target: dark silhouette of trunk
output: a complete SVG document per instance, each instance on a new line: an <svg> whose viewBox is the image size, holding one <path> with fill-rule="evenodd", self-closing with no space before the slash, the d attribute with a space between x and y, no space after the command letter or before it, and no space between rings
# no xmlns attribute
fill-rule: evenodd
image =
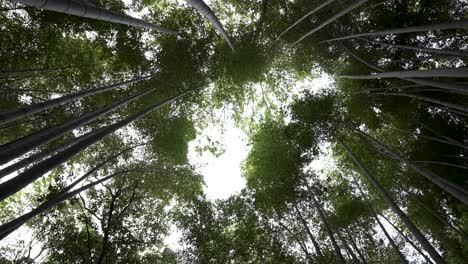
<svg viewBox="0 0 468 264"><path fill-rule="evenodd" d="M59 98L53 99L43 102L20 108L16 110L0 113L0 125L2 125L36 113L55 107L61 105L89 96L97 94L114 89L124 86L129 85L146 80L152 76L145 76L126 81L97 88L83 91L73 94L64 96Z"/></svg>
<svg viewBox="0 0 468 264"><path fill-rule="evenodd" d="M387 231L378 217L378 216L371 203L367 198L360 186L356 180L356 184L360 193L366 204L369 209L369 210L381 229L385 236L388 240L391 246L400 259L402 263L408 263L408 262L396 243L395 243L393 239Z"/></svg>
<svg viewBox="0 0 468 264"><path fill-rule="evenodd" d="M35 209L29 213L22 216L14 219L4 225L0 226L0 234L9 230L12 228L15 228L15 230L28 221L39 214L43 212L49 208L57 204L56 201L60 201L64 196L69 196L70 189L72 189L91 175L98 171L107 164L121 155L145 144L140 144L127 148L109 157L100 163L80 177L74 181L69 185L63 189L52 198L51 198L46 202L48 207L40 206ZM11 230L8 234L12 232ZM130 172L131 170L127 171Z"/></svg>
<svg viewBox="0 0 468 264"><path fill-rule="evenodd" d="M422 78L443 77L462 78L468 76L468 68L464 67L458 68L442 68L422 70L411 70L401 71L387 72L377 73L369 75L343 75L339 78L356 79L362 79L366 80L370 79L393 78L410 78L417 77Z"/></svg>
<svg viewBox="0 0 468 264"><path fill-rule="evenodd" d="M468 191L462 187L445 179L431 171L405 158L391 149L385 145L381 143L364 133L360 132L358 133L374 145L374 146L382 151L390 157L399 161L405 164L415 171L429 180L461 201L465 204L468 204Z"/></svg>
<svg viewBox="0 0 468 264"><path fill-rule="evenodd" d="M8 0L10 1L23 4L41 9L58 12L81 17L105 21L113 23L142 28L154 30L162 33L178 35L177 32L160 27L146 21L123 14L95 6L86 1L74 0Z"/></svg>
<svg viewBox="0 0 468 264"><path fill-rule="evenodd" d="M383 188L378 182L375 178L364 166L357 158L353 152L344 143L339 140L337 141L343 148L348 155L361 170L367 178L377 190L384 199L386 203L391 209L401 220L423 247L430 255L434 261L438 264L446 264L445 260L444 260L421 232L406 215L393 200L387 192Z"/></svg>
<svg viewBox="0 0 468 264"><path fill-rule="evenodd" d="M331 39L321 42L322 43L350 39L359 37L374 36L394 34L412 33L417 32L434 31L438 30L459 29L468 28L468 20L460 20L462 21L457 21L445 23L428 25L415 26L402 28L392 29L372 32L362 33L355 34L347 36Z"/></svg>
<svg viewBox="0 0 468 264"><path fill-rule="evenodd" d="M400 90L404 89L417 88L424 87L425 85L414 84L415 85L392 86L392 87L377 88L365 89L358 92L353 93L356 94L362 94L375 91L379 91L394 90Z"/></svg>
<svg viewBox="0 0 468 264"><path fill-rule="evenodd" d="M307 37L321 29L331 23L335 21L339 18L343 16L367 2L369 0L359 0L355 1L350 5L336 14L331 17L324 22L319 25L308 32L304 35L299 38L293 45L297 44Z"/></svg>
<svg viewBox="0 0 468 264"><path fill-rule="evenodd" d="M314 206L318 213L322 221L326 231L332 243L335 253L337 256L340 263L345 264L346 262L336 241L333 233L326 218L325 214L322 209L319 202L318 202L312 189L307 183L305 183L311 198L313 202Z"/></svg>
<svg viewBox="0 0 468 264"><path fill-rule="evenodd" d="M96 262L96 264L102 264L106 254L107 249L107 245L109 241L109 236L111 229L111 224L114 211L115 202L118 196L118 194L113 194L109 191L111 196L111 200L109 208L109 210L107 218L107 223L106 227L104 227L104 223L102 224L103 234L101 253L100 253L98 258Z"/></svg>
<svg viewBox="0 0 468 264"><path fill-rule="evenodd" d="M401 230L390 221L389 220L389 219L382 214L381 215L398 233L417 251L427 262L428 263L432 263L432 262L415 244L404 234L402 230Z"/></svg>
<svg viewBox="0 0 468 264"><path fill-rule="evenodd" d="M425 124L421 122L417 121L423 128L444 139L453 143L453 144L457 144L459 146L463 145L464 148L468 149L468 145L462 143L456 140L446 136L435 130Z"/></svg>
<svg viewBox="0 0 468 264"><path fill-rule="evenodd" d="M464 169L466 169L464 170L468 169L468 167L460 165L449 163L444 162L430 161L413 161L416 163L431 164L435 164L447 166L459 168Z"/></svg>
<svg viewBox="0 0 468 264"><path fill-rule="evenodd" d="M303 217L296 203L294 201L293 205L296 212L300 221L309 237L315 249L315 250L320 262L324 264L326 263L325 259L321 251L320 247L312 233L307 223Z"/></svg>
<svg viewBox="0 0 468 264"><path fill-rule="evenodd" d="M422 202L417 198L417 196L407 189L400 184L399 187L406 193L423 208L437 219L445 226L449 228L456 233L464 240L468 243L468 236L460 227L456 227L451 224L438 214L435 212L428 206Z"/></svg>
<svg viewBox="0 0 468 264"><path fill-rule="evenodd" d="M9 76L14 75L36 74L37 73L47 73L49 72L62 70L69 69L78 68L78 66L68 66L64 67L54 67L48 68L34 69L20 70L16 70L0 71L0 76L5 76L5 75Z"/></svg>
<svg viewBox="0 0 468 264"><path fill-rule="evenodd" d="M40 205L31 211L11 221L0 226L0 240L1 240L16 230L29 220L43 212L72 197L99 184L118 176L131 172L136 170L127 170L125 171L117 172L98 180L83 186L75 190L61 195L59 194L45 202Z"/></svg>
<svg viewBox="0 0 468 264"><path fill-rule="evenodd" d="M38 161L53 154L63 150L75 144L80 142L91 135L85 133L85 135L67 140L62 143L34 154L19 161L1 170L0 171L0 179L16 171L29 165L33 164Z"/></svg>
<svg viewBox="0 0 468 264"><path fill-rule="evenodd" d="M299 238L298 238L297 234L295 234L285 225L280 221L277 218L277 221L292 237L297 241L305 255L307 259L310 264L314 263L314 261L307 248L304 242ZM326 263L324 262L323 262L324 264Z"/></svg>
<svg viewBox="0 0 468 264"><path fill-rule="evenodd" d="M293 28L302 21L313 14L334 1L336 0L327 0L306 14L296 21L279 35L277 38L277 40L279 39L290 30Z"/></svg>
<svg viewBox="0 0 468 264"><path fill-rule="evenodd" d="M4 164L19 157L24 154L42 145L50 142L60 137L93 121L118 108L122 107L135 100L155 90L157 88L150 88L119 101L109 104L89 113L83 115L77 118L54 127L44 129L31 135L12 142L0 148L0 164Z"/></svg>
<svg viewBox="0 0 468 264"><path fill-rule="evenodd" d="M391 128L391 129L416 136L422 138L428 139L429 140L446 144L455 146L468 150L468 145L460 142L448 139L445 136L444 139L428 136L421 134L414 135L414 133L410 131L400 129L396 128Z"/></svg>
<svg viewBox="0 0 468 264"><path fill-rule="evenodd" d="M440 88L461 93L466 94L468 90L468 86L461 84L451 82L447 82L431 80L418 78L400 78L400 79L422 85ZM379 72L385 72L385 70L365 60L358 56L353 52L345 46L341 46L344 48L346 52L357 60L369 67Z"/></svg>
<svg viewBox="0 0 468 264"><path fill-rule="evenodd" d="M453 109L460 111L464 113L468 113L468 108L464 106L456 104L435 99L423 96L405 93L373 93L370 95L382 95L386 96L390 95L395 96L399 96L411 98L439 105Z"/></svg>
<svg viewBox="0 0 468 264"><path fill-rule="evenodd" d="M113 133L117 130L124 127L133 122L143 117L157 109L183 96L193 90L188 90L161 102L150 106L138 113L130 116L116 123L99 130L91 132L89 137L61 152L29 168L15 177L5 182L0 184L0 201L4 200L22 189L56 167L65 162L90 146L102 140Z"/></svg>
<svg viewBox="0 0 468 264"><path fill-rule="evenodd" d="M354 249L358 254L358 255L360 258L362 263L367 264L367 262L363 254L357 245L354 239L350 233L348 229L346 229L346 233L351 242L351 244Z"/></svg>
<svg viewBox="0 0 468 264"><path fill-rule="evenodd" d="M233 52L234 50L234 46L231 41L223 26L217 17L211 9L204 1L200 0L187 0L185 1L189 4L204 16L208 19L215 28L223 37L226 41L232 50Z"/></svg>
<svg viewBox="0 0 468 264"><path fill-rule="evenodd" d="M402 49L414 50L417 51L426 53L430 53L446 55L458 57L468 57L468 52L464 51L451 50L441 49L426 48L410 46L406 45L401 45L388 43L372 41L372 40L365 38L358 38L358 39L375 44Z"/></svg>
<svg viewBox="0 0 468 264"><path fill-rule="evenodd" d="M349 255L353 261L353 262L358 263L360 262L356 255L355 255L353 251L346 240L341 234L339 230L336 233L338 237L344 246L346 251L347 251Z"/></svg>

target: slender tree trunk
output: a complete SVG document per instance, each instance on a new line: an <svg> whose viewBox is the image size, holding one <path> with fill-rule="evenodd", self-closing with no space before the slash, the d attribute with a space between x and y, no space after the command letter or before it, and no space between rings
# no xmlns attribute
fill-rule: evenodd
<svg viewBox="0 0 468 264"><path fill-rule="evenodd" d="M405 78L418 77L422 78L441 77L447 77L458 78L458 77L462 78L468 76L468 68L464 67L458 68L443 68L423 70L411 70L403 71L387 72L377 73L369 75L343 75L339 78L356 79L365 79L365 80L369 79L392 78Z"/></svg>
<svg viewBox="0 0 468 264"><path fill-rule="evenodd" d="M9 0L9 1L23 4L41 9L58 12L81 17L105 21L113 23L148 29L155 30L162 33L178 35L178 33L174 31L163 28L149 22L120 13L94 6L85 1L75 0Z"/></svg>
<svg viewBox="0 0 468 264"><path fill-rule="evenodd" d="M102 226L103 230L103 235L101 252L96 262L96 264L102 264L104 260L106 254L107 248L107 244L109 239L109 235L111 230L111 224L114 211L115 202L117 198L117 195L112 195L112 192L111 194L111 200L109 208L109 212L108 214L107 225L106 227Z"/></svg>
<svg viewBox="0 0 468 264"><path fill-rule="evenodd" d="M378 217L377 213L376 212L369 201L359 185L356 180L356 184L360 192L363 199L365 200L366 204L377 223L392 247L398 256L402 263L407 264L408 262L403 254L400 250L398 246L388 232Z"/></svg>
<svg viewBox="0 0 468 264"><path fill-rule="evenodd" d="M145 144L140 144L127 148L109 157L97 165L82 176L74 181L69 185L63 189L52 198L47 201L48 204L55 204L54 200L60 201L64 197L69 196L70 191L76 186L90 176L99 170L107 164L118 157L125 153ZM43 209L35 209L32 211L36 210L35 213L29 213L23 216L16 218L5 224L0 227L0 234L14 227L15 228L13 231L17 229L17 228L31 219L37 215L48 209L49 208ZM129 172L133 170L129 170Z"/></svg>
<svg viewBox="0 0 468 264"><path fill-rule="evenodd" d="M446 144L459 147L464 149L468 150L468 145L466 144L461 143L457 141L448 139L444 137L444 139L437 138L435 137L418 134L417 136L422 138L437 142ZM392 128L392 130L401 131L399 132L407 133L413 135L413 132L395 128Z"/></svg>
<svg viewBox="0 0 468 264"><path fill-rule="evenodd" d="M374 177L364 166L357 158L354 154L344 143L339 140L337 141L343 148L356 165L361 169L364 174L377 190L384 199L387 204L392 210L393 212L397 214L402 221L415 237L423 247L430 255L434 261L438 264L446 264L445 260L444 260L421 232L406 215L398 206L393 200L390 196L382 187L377 181Z"/></svg>
<svg viewBox="0 0 468 264"><path fill-rule="evenodd" d="M400 78L403 80L411 82L422 85L441 88L447 90L455 91L461 93L466 94L468 90L468 86L451 82L447 82L430 80L417 78ZM365 60L358 56L353 52L349 49L344 46L343 47L347 52L349 54L357 60L369 67L379 72L385 72L383 69Z"/></svg>
<svg viewBox="0 0 468 264"><path fill-rule="evenodd" d="M356 1L355 1L350 5L333 16L318 26L308 32L304 35L299 38L294 44L293 42L293 46L297 44L307 37L314 33L343 16L367 2L369 0L358 0Z"/></svg>
<svg viewBox="0 0 468 264"><path fill-rule="evenodd" d="M133 84L142 81L146 80L152 76L145 76L122 82L94 89L87 90L83 91L73 94L54 99L44 102L28 106L11 111L0 113L0 125L2 125L36 113L55 107L61 105L89 96L97 94L117 88L124 86Z"/></svg>
<svg viewBox="0 0 468 264"><path fill-rule="evenodd" d="M462 143L456 140L444 135L428 126L425 124L421 122L417 121L423 128L427 130L440 137L440 138L444 138L444 139L453 143L454 144L458 144L460 146L459 144L464 144L462 145L468 149L468 145Z"/></svg>
<svg viewBox="0 0 468 264"><path fill-rule="evenodd" d="M405 45L401 45L388 43L380 42L373 41L366 38L358 38L361 40L375 44L392 47L396 48L403 49L413 50L426 53L430 53L446 55L458 57L468 57L468 52L466 51L449 50L443 49L439 49L427 48L417 47Z"/></svg>
<svg viewBox="0 0 468 264"><path fill-rule="evenodd" d="M18 70L10 70L0 71L0 76L4 76L5 75L9 76L14 75L20 75L29 74L42 73L55 71L68 69L77 68L77 66L67 66L65 67L58 67L44 68L38 69Z"/></svg>
<svg viewBox="0 0 468 264"><path fill-rule="evenodd" d="M446 23L427 25L415 26L403 28L392 29L372 32L354 34L348 36L331 39L322 42L322 43L326 42L330 42L343 40L355 38L359 37L374 36L394 34L412 33L417 32L434 31L438 30L459 29L468 28L468 20L463 20L461 21L457 21Z"/></svg>
<svg viewBox="0 0 468 264"><path fill-rule="evenodd" d="M431 161L414 161L415 163L432 164L434 164L448 166L467 170L468 168L467 166L465 166L449 163L443 162Z"/></svg>
<svg viewBox="0 0 468 264"><path fill-rule="evenodd" d="M50 149L46 149L34 154L19 161L1 170L0 171L0 179L18 170L34 163L44 158L54 154L82 141L83 140L91 136L89 133L84 135L74 138L68 140L62 143L52 147ZM98 130L102 130L106 127L98 129Z"/></svg>
<svg viewBox="0 0 468 264"><path fill-rule="evenodd" d="M326 6L335 1L336 0L327 0L306 14L296 21L289 27L280 34L277 39L278 40L285 34L290 30L293 28L302 21L313 14L321 9Z"/></svg>
<svg viewBox="0 0 468 264"><path fill-rule="evenodd" d="M395 0L386 0L382 1L378 3L372 5L365 9L366 11L370 9L372 9L379 6L384 5L386 3L388 3L393 1Z"/></svg>
<svg viewBox="0 0 468 264"><path fill-rule="evenodd" d="M305 229L308 235L314 246L316 253L319 258L320 262L324 264L326 263L325 259L321 251L320 247L312 233L308 226L307 222L306 222L297 206L297 205L294 201L293 205L296 212L301 223Z"/></svg>
<svg viewBox="0 0 468 264"><path fill-rule="evenodd" d="M150 88L124 99L99 108L92 112L83 115L73 120L64 123L64 124L49 128L44 129L41 131L11 143L5 146L0 147L0 164L5 164L42 145L50 142L64 135L69 132L79 128L118 108L122 107L135 100L155 90L157 88Z"/></svg>
<svg viewBox="0 0 468 264"><path fill-rule="evenodd" d="M334 248L334 250L337 256L340 263L345 264L346 262L336 241L332 231L326 218L325 214L322 209L317 199L316 198L314 193L307 183L306 186L309 192L315 208L317 211L324 225L326 231L331 241Z"/></svg>
<svg viewBox="0 0 468 264"><path fill-rule="evenodd" d="M425 168L420 166L413 162L403 157L388 147L381 143L364 133L360 132L361 135L368 140L375 146L392 158L397 160L405 164L418 173L426 178L464 203L468 205L468 191L462 187L445 179L429 170Z"/></svg>
<svg viewBox="0 0 468 264"><path fill-rule="evenodd" d="M98 133L90 132L90 137L89 137L65 150L35 165L21 173L15 177L5 182L0 184L0 201L2 201L9 197L36 180L46 173L73 157L88 147L102 140L117 130L124 127L133 122L143 117L157 109L179 98L193 90L188 90L161 102L150 106L140 112L109 126L104 129L96 131Z"/></svg>
<svg viewBox="0 0 468 264"><path fill-rule="evenodd" d="M436 104L450 108L463 112L468 114L468 108L464 106L443 101L423 96L416 95L405 93L374 93L371 95L389 95L406 97L415 99Z"/></svg>
<svg viewBox="0 0 468 264"><path fill-rule="evenodd" d="M412 198L423 208L437 219L444 225L448 227L456 233L464 240L468 243L468 235L462 230L458 227L456 227L451 224L438 214L435 212L425 204L418 199L415 194L414 194L400 184L399 187Z"/></svg>
<svg viewBox="0 0 468 264"><path fill-rule="evenodd" d="M127 170L125 171L117 172L98 180L83 186L73 191L66 193L62 195L59 194L45 202L40 205L31 211L11 221L0 226L0 240L1 240L16 230L29 220L62 202L76 195L97 185L115 177L131 172L136 170Z"/></svg>
<svg viewBox="0 0 468 264"><path fill-rule="evenodd" d="M363 254L357 245L355 241L350 233L348 229L346 229L346 233L351 242L352 245L354 249L355 249L359 256L363 264L367 264L367 262Z"/></svg>
<svg viewBox="0 0 468 264"><path fill-rule="evenodd" d="M404 234L402 230L401 230L390 221L389 220L389 219L382 214L381 215L396 231L414 248L429 264L433 262L413 243L405 234Z"/></svg>
<svg viewBox="0 0 468 264"><path fill-rule="evenodd" d="M402 89L406 89L423 87L426 85L413 84L415 85L392 86L394 87L377 88L365 89L358 92L355 92L355 94L361 94L376 91L380 91Z"/></svg>
<svg viewBox="0 0 468 264"><path fill-rule="evenodd" d="M185 1L189 4L208 19L215 28L223 37L226 41L232 50L233 52L234 50L234 46L231 41L223 26L217 17L211 9L204 1L200 0L187 0Z"/></svg>
<svg viewBox="0 0 468 264"><path fill-rule="evenodd" d="M360 262L356 255L351 248L346 240L341 234L339 230L337 230L336 234L341 241L345 248L345 249L351 257L351 259L354 261L352 262L358 263Z"/></svg>
<svg viewBox="0 0 468 264"><path fill-rule="evenodd" d="M290 229L279 220L277 218L277 221L292 237L297 241L305 255L307 259L310 264L314 263L314 261L307 248L307 247L304 242L299 239L297 235L293 233ZM321 262L321 263L326 264L325 262Z"/></svg>

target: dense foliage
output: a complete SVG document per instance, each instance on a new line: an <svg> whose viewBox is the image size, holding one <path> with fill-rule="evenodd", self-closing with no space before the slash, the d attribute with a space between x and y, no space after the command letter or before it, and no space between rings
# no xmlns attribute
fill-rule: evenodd
<svg viewBox="0 0 468 264"><path fill-rule="evenodd" d="M161 33L155 30L35 8L12 1L0 3L0 263L442 263L465 263L468 258L468 69L468 3L463 0L400 0L374 1L352 0L237 0L203 1L147 0L135 1L107 0L79 1L93 6L138 17L153 24L176 31L178 35ZM250 138L250 151L242 167L246 188L224 200L209 200L204 192L203 176L189 158L189 146L207 126L223 128L224 121L216 116L215 111L227 113ZM216 141L195 148L223 155ZM166 239L176 229L181 234L176 249ZM314 8L314 13L290 27Z"/></svg>

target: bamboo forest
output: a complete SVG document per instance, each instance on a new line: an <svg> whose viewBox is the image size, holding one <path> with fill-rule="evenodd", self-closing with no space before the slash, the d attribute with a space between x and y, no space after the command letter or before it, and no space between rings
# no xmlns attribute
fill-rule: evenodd
<svg viewBox="0 0 468 264"><path fill-rule="evenodd" d="M0 0L0 263L73 263L222 264L227 263L289 264L310 263L369 264L391 263L468 264L468 0Z"/></svg>

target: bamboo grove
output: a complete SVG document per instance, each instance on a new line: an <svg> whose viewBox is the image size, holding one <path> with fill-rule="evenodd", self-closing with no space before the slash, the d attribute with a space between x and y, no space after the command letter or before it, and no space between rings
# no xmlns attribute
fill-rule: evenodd
<svg viewBox="0 0 468 264"><path fill-rule="evenodd" d="M460 0L250 0L204 1L12 0L0 2L0 263L410 263L465 263L468 258L468 67L468 3ZM203 177L189 158L189 147L207 126L215 126L221 133L225 121L213 112L225 112L249 137L249 154L241 166L246 188L226 199L212 200L206 196ZM222 156L222 146L208 138L208 143L201 143L195 148ZM176 228L180 234L177 248L167 245L167 238ZM328 77L325 87L316 89L318 79Z"/></svg>

